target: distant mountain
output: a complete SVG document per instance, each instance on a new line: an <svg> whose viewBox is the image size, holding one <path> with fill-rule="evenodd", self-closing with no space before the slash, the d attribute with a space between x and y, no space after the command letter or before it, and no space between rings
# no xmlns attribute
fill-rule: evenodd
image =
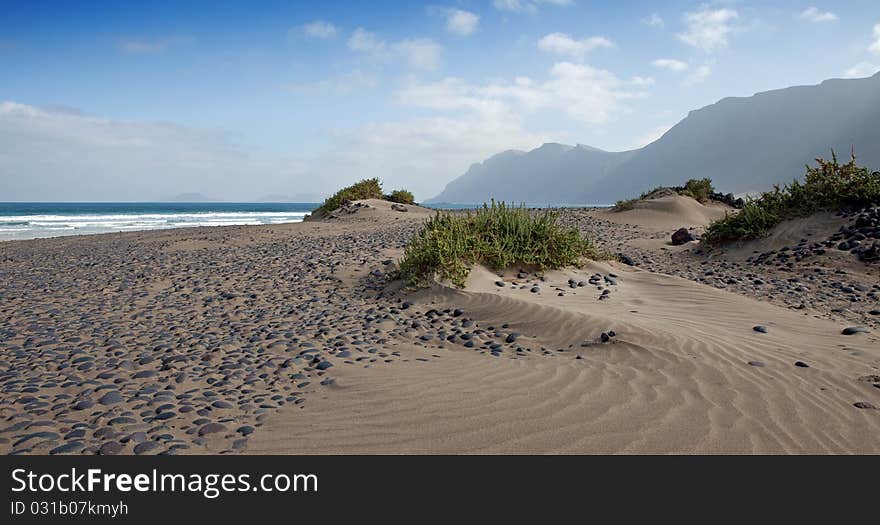
<svg viewBox="0 0 880 525"><path fill-rule="evenodd" d="M272 202L295 203L312 203L323 202L324 197L316 193L298 193L293 195L283 194L269 194L261 197L255 202Z"/></svg>
<svg viewBox="0 0 880 525"><path fill-rule="evenodd" d="M493 198L500 200L541 204L567 204L584 203L576 199L580 196L573 195L571 190L599 180L630 158L631 152L613 153L583 145L573 146L549 143L529 152L509 150L496 155L481 163L473 164L465 174L449 183L442 193L427 202L476 203Z"/></svg>
<svg viewBox="0 0 880 525"><path fill-rule="evenodd" d="M218 200L206 196L200 193L182 193L167 199L167 202L215 202Z"/></svg>
<svg viewBox="0 0 880 525"><path fill-rule="evenodd" d="M609 203L632 196L659 185L676 185L690 178L711 177L719 191L738 193L765 190L803 175L804 166L817 157L828 157L832 147L844 161L854 146L859 163L880 170L880 77L879 73L869 78L827 80L816 86L801 86L759 93L750 97L726 98L716 103L694 111L655 142L637 150L614 153L581 146L546 145L530 152L505 152L473 166L462 176L452 181L442 193L428 202L481 202L491 197L515 201L567 203ZM507 162L495 161L500 157Z"/></svg>

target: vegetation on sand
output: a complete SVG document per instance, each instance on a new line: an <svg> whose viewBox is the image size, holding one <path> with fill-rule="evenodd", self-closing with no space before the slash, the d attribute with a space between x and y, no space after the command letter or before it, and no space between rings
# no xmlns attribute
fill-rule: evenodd
<svg viewBox="0 0 880 525"><path fill-rule="evenodd" d="M385 196L385 199L391 202L403 204L414 204L414 197L412 193L406 190L393 190L390 194Z"/></svg>
<svg viewBox="0 0 880 525"><path fill-rule="evenodd" d="M618 200L612 210L617 212L630 210L634 208L637 202L649 199L654 198L655 194L658 196L668 194L661 191L674 192L684 196L690 197L702 203L706 202L713 198L716 194L710 178L705 178L701 179L690 179L682 186L668 188L662 187L657 187L649 191L642 193L639 197L625 200Z"/></svg>
<svg viewBox="0 0 880 525"><path fill-rule="evenodd" d="M371 178L369 179L364 179L350 186L343 188L330 197L325 200L321 207L315 210L315 213L330 213L340 208L347 202L366 199L384 199L393 202L408 204L414 204L414 199L413 194L406 190L396 190L387 196L383 194L381 182L378 178Z"/></svg>
<svg viewBox="0 0 880 525"><path fill-rule="evenodd" d="M566 229L558 224L558 212L550 210L534 213L523 207L512 207L503 202L497 203L493 200L491 205L485 205L475 212L459 213L437 212L410 241L400 262L400 275L410 287L426 286L436 275L462 288L473 264L484 264L496 270L516 265L528 265L544 269L578 265L582 257L597 258L598 254L592 243L575 229Z"/></svg>
<svg viewBox="0 0 880 525"><path fill-rule="evenodd" d="M640 201L645 200L651 195L661 189L663 187L657 187L649 191L644 192L638 197L630 199L624 200L618 200L612 210L617 212L630 210L634 208L635 204Z"/></svg>
<svg viewBox="0 0 880 525"><path fill-rule="evenodd" d="M821 211L835 211L845 208L857 208L880 204L880 172L856 165L856 159L854 153L849 162L841 165L832 150L832 160L816 159L817 167L806 166L805 182L794 181L780 188L777 184L772 191L766 192L757 198L748 200L737 214L729 214L710 225L702 239L709 245L717 245L732 241L752 239L764 236L776 225L784 220L806 216Z"/></svg>
<svg viewBox="0 0 880 525"><path fill-rule="evenodd" d="M688 196L702 203L707 202L715 192L712 182L710 178L704 178L702 179L691 179L686 182L684 188L676 188L676 189L680 195Z"/></svg>

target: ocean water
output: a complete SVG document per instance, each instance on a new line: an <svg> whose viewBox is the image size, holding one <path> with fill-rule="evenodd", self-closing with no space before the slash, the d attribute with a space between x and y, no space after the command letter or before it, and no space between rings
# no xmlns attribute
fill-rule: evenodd
<svg viewBox="0 0 880 525"><path fill-rule="evenodd" d="M0 241L113 232L191 227L243 225L278 224L302 221L304 216L320 205L313 203L209 203L0 203Z"/></svg>

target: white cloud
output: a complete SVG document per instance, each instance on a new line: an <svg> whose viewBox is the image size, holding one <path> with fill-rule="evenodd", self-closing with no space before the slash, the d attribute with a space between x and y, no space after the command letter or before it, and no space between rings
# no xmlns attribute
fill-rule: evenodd
<svg viewBox="0 0 880 525"><path fill-rule="evenodd" d="M459 111L478 112L484 116L514 114L519 115L545 109L561 111L573 119L585 124L600 125L609 121L612 116L626 109L624 100L643 97L647 95L643 88L652 84L654 80L637 76L625 82L609 71L595 68L588 65L568 62L560 62L553 65L546 80L539 81L526 77L519 77L510 82L496 82L483 85L471 85L459 79L449 78L439 82L427 83L412 82L396 95L401 103L443 111Z"/></svg>
<svg viewBox="0 0 880 525"><path fill-rule="evenodd" d="M600 36L595 36L577 41L567 34L557 32L546 35L539 40L537 45L539 49L545 52L572 57L579 60L583 59L585 55L594 49L613 46L612 42L605 38Z"/></svg>
<svg viewBox="0 0 880 525"><path fill-rule="evenodd" d="M673 126L669 125L659 125L639 135L633 140L628 149L637 149L645 146L657 140L665 134Z"/></svg>
<svg viewBox="0 0 880 525"><path fill-rule="evenodd" d="M474 13L458 9L449 9L446 13L446 28L449 32L463 36L469 35L475 32L479 25L480 16Z"/></svg>
<svg viewBox="0 0 880 525"><path fill-rule="evenodd" d="M855 65L847 69L843 74L843 78L863 78L872 76L880 70L880 64L876 64L867 62L860 62Z"/></svg>
<svg viewBox="0 0 880 525"><path fill-rule="evenodd" d="M685 78L682 82L682 87L691 87L703 83L711 76L712 70L710 66L704 64L699 67L692 73Z"/></svg>
<svg viewBox="0 0 880 525"><path fill-rule="evenodd" d="M675 72L682 72L687 70L689 66L687 63L676 59L661 58L656 60L652 61L652 65L657 68L666 69Z"/></svg>
<svg viewBox="0 0 880 525"><path fill-rule="evenodd" d="M321 20L317 20L303 26L302 29L306 36L324 39L331 38L337 34L337 28L331 23Z"/></svg>
<svg viewBox="0 0 880 525"><path fill-rule="evenodd" d="M832 12L822 12L816 7L811 6L800 13L799 17L808 21L816 23L837 21L838 19L837 15Z"/></svg>
<svg viewBox="0 0 880 525"><path fill-rule="evenodd" d="M525 12L535 13L537 9L534 3L523 0L493 0L493 4L496 9L503 11L508 11L520 13Z"/></svg>
<svg viewBox="0 0 880 525"><path fill-rule="evenodd" d="M164 51L169 48L176 45L189 43L195 40L191 37L175 36L177 37L169 37L154 39L124 39L119 41L119 46L122 51L129 53L155 53Z"/></svg>
<svg viewBox="0 0 880 525"><path fill-rule="evenodd" d="M438 68L442 51L442 47L430 39L425 38L407 39L389 43L381 39L375 34L367 31L362 28L357 28L350 37L347 44L351 50L364 53L376 60L387 60L397 58L402 58L410 68L432 71Z"/></svg>
<svg viewBox="0 0 880 525"><path fill-rule="evenodd" d="M266 193L281 193L289 189L290 179L296 172L294 164L275 159L255 158L242 151L223 130L196 129L165 122L115 120L82 114L74 110L45 109L6 100L0 105L0 174L6 198L20 200L145 200L166 198L185 192L202 192L216 198L229 199L255 198Z"/></svg>
<svg viewBox="0 0 880 525"><path fill-rule="evenodd" d="M569 6L574 4L573 0L493 0L493 4L495 8L501 11L507 11L511 12L533 14L537 13L541 4L557 6L562 7Z"/></svg>
<svg viewBox="0 0 880 525"><path fill-rule="evenodd" d="M442 48L430 39L420 38L418 39L409 39L396 42L391 46L392 51L404 57L410 67L417 69L432 71L437 69L439 65Z"/></svg>
<svg viewBox="0 0 880 525"><path fill-rule="evenodd" d="M686 28L684 32L677 35L679 39L688 44L709 53L727 46L728 42L728 36L733 30L730 23L739 17L737 11L725 8L714 10L704 6L701 11L686 13L684 17Z"/></svg>
<svg viewBox="0 0 880 525"><path fill-rule="evenodd" d="M642 23L653 27L657 27L661 28L665 27L665 22L661 16L656 13L652 13L651 15L642 19Z"/></svg>
<svg viewBox="0 0 880 525"><path fill-rule="evenodd" d="M369 32L362 28L357 28L350 37L347 43L349 49L367 53L376 53L383 52L386 46L385 42L380 40L375 33Z"/></svg>
<svg viewBox="0 0 880 525"><path fill-rule="evenodd" d="M869 46L868 50L873 53L880 55L880 22L873 27L873 43Z"/></svg>

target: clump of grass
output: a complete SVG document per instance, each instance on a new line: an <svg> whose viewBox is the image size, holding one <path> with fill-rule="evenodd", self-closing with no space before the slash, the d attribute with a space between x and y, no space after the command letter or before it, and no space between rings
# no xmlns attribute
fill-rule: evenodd
<svg viewBox="0 0 880 525"><path fill-rule="evenodd" d="M410 191L403 189L399 190L393 190L390 194L385 196L385 199L391 202L403 204L414 204L414 196Z"/></svg>
<svg viewBox="0 0 880 525"><path fill-rule="evenodd" d="M715 194L715 190L713 186L710 178L705 178L701 179L691 179L686 182L683 188L675 188L680 195L688 196L702 203L706 202Z"/></svg>
<svg viewBox="0 0 880 525"><path fill-rule="evenodd" d="M776 225L784 220L807 216L820 211L833 211L845 208L856 208L880 204L880 172L857 165L855 155L851 154L851 160L844 164L840 163L832 150L832 160L817 158L817 167L806 166L805 182L794 181L781 188L777 184L772 191L766 192L757 198L748 200L739 213L725 216L709 225L703 239L708 245L717 245L733 241L753 239L764 236Z"/></svg>
<svg viewBox="0 0 880 525"><path fill-rule="evenodd" d="M649 191L644 192L639 196L635 198L624 200L618 200L612 209L613 211L618 212L625 211L633 209L638 202L667 195L673 192L693 198L698 201L704 203L711 199L716 195L710 178L702 179L691 179L686 182L684 186L670 187L666 187L658 186Z"/></svg>
<svg viewBox="0 0 880 525"><path fill-rule="evenodd" d="M636 198L625 200L617 200L613 208L613 211L619 212L633 209L638 201L642 200L642 196L638 198Z"/></svg>
<svg viewBox="0 0 880 525"><path fill-rule="evenodd" d="M624 200L620 200L616 201L615 205L612 209L617 212L630 210L634 208L636 203L643 200L648 199L651 195L659 190L664 189L661 187L656 187L649 191L644 192L638 197L630 199Z"/></svg>
<svg viewBox="0 0 880 525"><path fill-rule="evenodd" d="M345 202L372 198L381 200L383 196L380 179L376 178L362 180L350 186L343 188L327 199L324 202L315 212L329 213L340 208Z"/></svg>
<svg viewBox="0 0 880 525"><path fill-rule="evenodd" d="M502 202L498 203L494 201L473 213L456 214L438 211L410 241L400 262L400 275L410 287L426 286L436 275L462 288L473 264L484 264L497 270L516 265L535 266L542 269L579 265L581 257L598 258L598 252L592 243L575 229L566 229L558 224L559 213L550 209L536 214L523 207L513 207Z"/></svg>

